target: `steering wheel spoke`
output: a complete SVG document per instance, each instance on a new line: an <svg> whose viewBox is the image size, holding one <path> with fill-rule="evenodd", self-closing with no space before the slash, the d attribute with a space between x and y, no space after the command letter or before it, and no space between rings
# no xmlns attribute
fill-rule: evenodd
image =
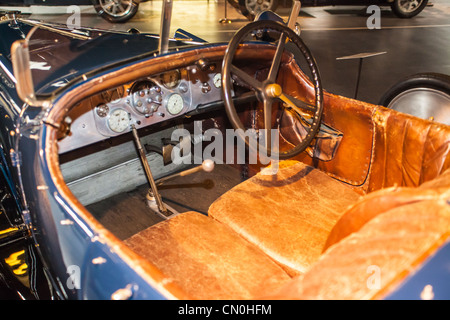
<svg viewBox="0 0 450 320"><path fill-rule="evenodd" d="M272 136L271 138L272 120L272 105L273 101L272 98L268 98L264 99L264 119L265 139L265 147L268 152L271 148Z"/></svg>
<svg viewBox="0 0 450 320"><path fill-rule="evenodd" d="M255 89L259 91L261 91L263 87L262 82L259 81L241 69L233 65L231 65L231 73L232 73L239 78L245 83L249 85Z"/></svg>
<svg viewBox="0 0 450 320"><path fill-rule="evenodd" d="M317 108L315 106L296 98L285 93L282 94L283 97L280 97L281 100L286 103L289 107L293 108L296 112L300 114L304 114L304 110L312 112L315 112Z"/></svg>
<svg viewBox="0 0 450 320"><path fill-rule="evenodd" d="M274 83L278 74L279 68L280 68L281 60L284 50L286 40L286 36L285 33L281 33L278 43L276 51L269 71L268 80L269 82Z"/></svg>

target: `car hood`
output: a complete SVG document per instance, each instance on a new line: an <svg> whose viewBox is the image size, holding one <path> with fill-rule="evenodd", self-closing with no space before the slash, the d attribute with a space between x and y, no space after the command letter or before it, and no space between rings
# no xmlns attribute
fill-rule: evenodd
<svg viewBox="0 0 450 320"><path fill-rule="evenodd" d="M108 68L153 54L158 51L159 36L151 34L134 34L92 29L84 29L70 30L66 26L44 24L35 31L29 41L30 63L35 90L40 95L49 95L66 86L74 80L88 74ZM11 62L11 46L14 41L24 38L37 22L28 20L18 20L13 23L7 21L0 23L0 45L1 55ZM175 41L171 45L181 46L190 45L181 41Z"/></svg>

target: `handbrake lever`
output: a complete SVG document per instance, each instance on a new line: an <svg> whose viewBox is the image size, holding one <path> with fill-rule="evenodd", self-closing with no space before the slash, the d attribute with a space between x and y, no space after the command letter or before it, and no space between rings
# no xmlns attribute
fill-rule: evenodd
<svg viewBox="0 0 450 320"><path fill-rule="evenodd" d="M202 164L193 168L188 169L181 172L170 175L162 178L155 181L155 184L158 186L162 184L168 180L178 177L186 176L194 173L202 171L209 172L213 171L215 164L213 160L207 159L202 162Z"/></svg>

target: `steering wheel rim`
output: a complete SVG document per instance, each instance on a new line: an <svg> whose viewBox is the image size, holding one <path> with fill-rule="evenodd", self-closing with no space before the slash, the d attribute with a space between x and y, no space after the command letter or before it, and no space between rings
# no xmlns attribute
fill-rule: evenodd
<svg viewBox="0 0 450 320"><path fill-rule="evenodd" d="M246 130L238 116L232 97L232 73L255 91L258 97L262 97L264 108L264 116L265 130L271 123L271 118L267 115L270 114L273 101L277 99L281 100L286 103L290 102L289 106L294 108L294 105L302 109L313 113L309 129L307 128L307 133L301 142L289 150L280 152L271 151L268 141L263 147L267 155L270 153L270 158L283 159L289 159L303 152L310 144L319 130L323 107L323 91L319 71L316 63L310 51L299 36L292 30L283 24L275 21L258 21L252 22L241 28L233 37L230 41L224 55L222 66L222 90L225 108L228 117L238 136L245 141L248 147L252 147L242 133ZM267 79L261 82L235 66L232 62L237 50L243 39L251 33L255 31L267 29L281 33ZM314 105L303 102L282 92L281 86L276 83L278 73L281 66L281 62L285 46L286 38L294 43L303 55L311 72L312 76L311 81L314 87L314 92L315 100ZM270 130L268 130L266 135L270 137Z"/></svg>

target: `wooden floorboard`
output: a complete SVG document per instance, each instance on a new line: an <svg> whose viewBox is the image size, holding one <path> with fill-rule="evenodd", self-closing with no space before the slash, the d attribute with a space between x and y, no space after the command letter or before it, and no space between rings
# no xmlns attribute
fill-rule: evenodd
<svg viewBox="0 0 450 320"><path fill-rule="evenodd" d="M217 165L212 173L199 172L188 176L175 178L166 182L159 189L165 203L180 212L195 211L206 214L211 203L231 188L242 181L240 170L226 165ZM161 217L154 213L147 207L145 199L148 189L148 184L141 186L130 192L120 194L115 196L87 206L87 209L93 214L95 218L120 239L124 239L159 222L164 221Z"/></svg>

